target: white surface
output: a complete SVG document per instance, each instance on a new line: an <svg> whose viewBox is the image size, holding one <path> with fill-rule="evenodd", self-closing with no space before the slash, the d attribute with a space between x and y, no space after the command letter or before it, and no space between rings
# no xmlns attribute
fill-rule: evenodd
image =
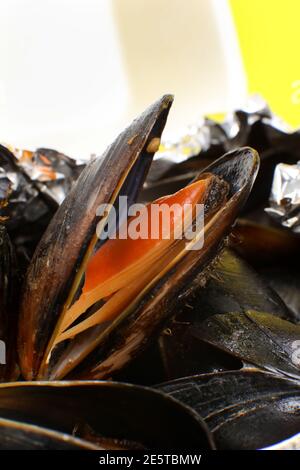
<svg viewBox="0 0 300 470"><path fill-rule="evenodd" d="M195 120L205 112L215 112L227 110L243 102L246 94L246 85L229 9L226 0L0 0L1 27L0 32L0 140L21 147L34 148L38 146L54 147L75 156L85 156L91 153L100 153L118 132L150 102L165 93L175 93L175 99L167 133L176 132Z"/></svg>
<svg viewBox="0 0 300 470"><path fill-rule="evenodd" d="M297 434L283 441L270 446L263 449L261 450L300 450L300 433Z"/></svg>

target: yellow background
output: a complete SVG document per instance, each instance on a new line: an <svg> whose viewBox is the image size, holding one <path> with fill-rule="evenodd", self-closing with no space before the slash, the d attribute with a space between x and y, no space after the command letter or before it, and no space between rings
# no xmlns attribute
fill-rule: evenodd
<svg viewBox="0 0 300 470"><path fill-rule="evenodd" d="M267 100L274 112L296 127L300 125L300 0L230 0L233 15L237 30L248 81L249 93L259 92Z"/></svg>

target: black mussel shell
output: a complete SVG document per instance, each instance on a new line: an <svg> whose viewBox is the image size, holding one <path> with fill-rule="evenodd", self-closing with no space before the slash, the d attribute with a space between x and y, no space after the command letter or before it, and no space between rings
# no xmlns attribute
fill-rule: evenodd
<svg viewBox="0 0 300 470"><path fill-rule="evenodd" d="M168 380L194 374L205 373L217 371L238 369L242 367L241 358L236 358L210 344L204 342L201 335L203 321L217 314L224 314L234 312L244 313L250 310L267 311L281 318L293 321L295 317L286 306L281 299L251 267L230 249L224 249L208 272L205 287L201 278L195 278L193 295L189 299L178 303L177 314L160 337L159 343L166 376Z"/></svg>
<svg viewBox="0 0 300 470"><path fill-rule="evenodd" d="M19 374L17 363L16 339L18 300L19 284L17 274L17 268L14 250L5 226L0 225L0 381L7 381L16 379Z"/></svg>
<svg viewBox="0 0 300 470"><path fill-rule="evenodd" d="M291 436L300 431L300 417L299 413L300 401L300 384L294 381L278 377L272 374L253 369L237 371L231 371L200 375L181 379L160 385L159 389L195 409L203 418L209 427L216 441L217 449L252 450L267 447Z"/></svg>
<svg viewBox="0 0 300 470"><path fill-rule="evenodd" d="M38 426L0 418L0 450L102 450L99 446L93 444L87 441L82 440L66 434L51 430Z"/></svg>
<svg viewBox="0 0 300 470"><path fill-rule="evenodd" d="M202 450L214 448L213 440L205 424L196 412L161 392L147 388L113 382L89 382L69 382L15 383L0 386L0 437L1 435L1 419L9 420L18 424L35 426L61 433L88 441L101 447L111 449L117 448L138 449L185 449L190 448ZM43 435L39 438L43 441Z"/></svg>
<svg viewBox="0 0 300 470"><path fill-rule="evenodd" d="M125 182L133 200L144 180L154 152L147 151L147 147L155 139L159 139L173 98L167 95L150 107L123 132L107 150L103 157L86 166L75 185L54 216L35 253L26 277L21 308L19 335L19 347L21 367L24 375L27 379L36 377L48 343L53 333L58 318L68 297L86 253L96 235L96 229L99 219L96 214L100 204L113 202L117 195L116 190L120 185L120 180Z"/></svg>
<svg viewBox="0 0 300 470"><path fill-rule="evenodd" d="M202 322L201 327L197 331L198 337L212 345L238 358L242 361L278 374L300 380L300 325L295 324L277 317L268 313L250 310L243 313L231 313L220 315L215 315Z"/></svg>

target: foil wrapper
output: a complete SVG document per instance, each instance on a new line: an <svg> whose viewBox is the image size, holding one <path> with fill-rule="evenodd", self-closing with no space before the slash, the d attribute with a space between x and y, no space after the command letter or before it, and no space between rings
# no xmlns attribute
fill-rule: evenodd
<svg viewBox="0 0 300 470"><path fill-rule="evenodd" d="M71 158L55 150L40 148L33 152L26 150L21 150L11 147L0 145L0 221L4 222L16 248L17 253L24 264L30 259L37 244L42 234L53 216L59 205L63 200L82 170L84 163Z"/></svg>
<svg viewBox="0 0 300 470"><path fill-rule="evenodd" d="M245 107L241 109L225 115L223 121L218 121L205 117L198 122L190 126L178 138L163 141L159 151L156 155L149 177L149 181L155 181L169 172L175 165L183 163L196 156L204 157L208 154L212 158L221 156L220 151L224 152L232 150L238 146L251 145L261 147L270 147L273 140L281 134L289 134L290 130L288 126L276 116L272 112L265 101L260 96L256 95L251 97Z"/></svg>
<svg viewBox="0 0 300 470"><path fill-rule="evenodd" d="M300 233L300 162L298 162L294 165L290 165L282 163L278 164L275 169L273 181L270 198L270 207L265 208L266 212L285 227L292 229L296 233Z"/></svg>
<svg viewBox="0 0 300 470"><path fill-rule="evenodd" d="M156 155L152 166L141 199L148 200L179 189L193 179L198 173L223 154L238 147L249 146L254 148L259 152L261 159L260 170L251 194L244 210L247 216L256 211L264 212L265 208L269 206L269 198L275 169L278 164L296 165L300 158L300 130L294 131L284 122L273 113L265 101L259 96L252 96L245 107L225 115L222 121L205 118L187 129L178 139L163 141L160 150ZM277 222L287 225L288 218L276 218Z"/></svg>
<svg viewBox="0 0 300 470"><path fill-rule="evenodd" d="M212 158L221 156L220 151L228 151L243 145L248 145L252 138L252 132L262 125L284 133L289 132L289 128L273 114L265 101L259 96L253 96L244 108L227 114L221 122L205 117L198 122L185 129L181 136L174 139L163 140L159 151L156 155L151 170L149 177L149 181L155 181L163 176L170 171L170 169L176 165L187 161L191 158L197 156L201 157L209 154Z"/></svg>

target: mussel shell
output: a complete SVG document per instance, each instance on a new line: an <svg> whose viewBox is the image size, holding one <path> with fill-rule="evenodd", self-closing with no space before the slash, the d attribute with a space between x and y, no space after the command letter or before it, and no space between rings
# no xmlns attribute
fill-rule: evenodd
<svg viewBox="0 0 300 470"><path fill-rule="evenodd" d="M43 428L39 426L26 424L21 422L14 421L0 418L0 450L99 450L99 447L89 442L79 439L67 434Z"/></svg>
<svg viewBox="0 0 300 470"><path fill-rule="evenodd" d="M207 281L205 287L199 285L199 279L195 278L195 296L192 307L191 317L200 322L213 315L234 312L244 312L251 309L268 312L283 319L292 320L293 316L280 297L269 286L259 274L246 262L233 251L226 247L220 254L213 266L207 275Z"/></svg>
<svg viewBox="0 0 300 470"><path fill-rule="evenodd" d="M299 343L300 333L300 325L295 324L277 317L268 313L249 310L243 313L229 313L221 315L215 315L203 321L200 328L196 331L198 338L230 354L246 363L262 368L282 376L286 376L300 381Z"/></svg>
<svg viewBox="0 0 300 470"><path fill-rule="evenodd" d="M201 340L202 322L214 315L235 312L244 313L250 309L269 312L284 319L293 320L293 315L278 296L251 267L230 249L224 249L208 272L205 287L199 278L194 279L194 291L192 296L188 301L179 303L177 313L172 322L168 325L168 329L160 338L160 347L168 379L183 377L183 376L216 371L239 369L242 365L240 359L234 357Z"/></svg>
<svg viewBox="0 0 300 470"><path fill-rule="evenodd" d="M100 204L108 203L112 201L121 178L126 176L131 167L133 172L131 182L131 194L136 194L143 183L154 153L146 152L147 144L154 138L160 138L172 101L172 96L166 95L152 105L122 133L108 149L102 159L97 159L84 169L73 189L66 198L54 216L36 250L25 280L23 296L21 307L19 329L19 352L21 367L24 376L28 379L36 377L48 343L53 333L58 318L67 299L77 273L92 239L95 235L98 221L97 210Z"/></svg>
<svg viewBox="0 0 300 470"><path fill-rule="evenodd" d="M149 449L179 449L196 448L201 450L214 448L214 444L206 425L196 412L174 399L161 392L147 388L113 382L60 382L49 382L17 383L0 386L0 417L28 424L32 424L82 438L81 429L90 428L96 436L123 441L138 443L143 447Z"/></svg>
<svg viewBox="0 0 300 470"><path fill-rule="evenodd" d="M219 176L229 184L229 200L218 215L218 219L209 230L205 232L205 240L203 248L187 252L185 256L173 269L160 279L156 285L147 293L133 312L125 317L120 316L107 331L101 341L101 345L87 356L66 378L95 379L100 379L109 377L124 366L134 357L143 350L150 340L158 334L166 323L176 312L179 298L184 290L185 296L190 296L188 286L192 286L192 281L217 255L224 239L230 231L238 212L245 201L250 191L259 167L259 158L256 152L248 147L226 154L204 171ZM205 210L209 212L215 205L216 200L220 195L212 191ZM55 369L50 379L58 378ZM71 356L66 356L62 361L68 362Z"/></svg>
<svg viewBox="0 0 300 470"><path fill-rule="evenodd" d="M7 381L17 379L18 374L16 347L17 310L18 306L17 272L15 255L13 247L4 225L0 225L0 337L1 343L0 348L1 352L0 365L0 381Z"/></svg>
<svg viewBox="0 0 300 470"><path fill-rule="evenodd" d="M216 441L217 449L227 449L252 450L268 446L294 435L299 430L300 422L299 410L300 402L300 387L298 382L277 377L272 374L252 369L246 370L222 372L210 374L205 374L181 379L161 385L160 389L193 408L200 414L208 425Z"/></svg>
<svg viewBox="0 0 300 470"><path fill-rule="evenodd" d="M300 323L300 287L299 264L299 259L295 258L293 261L280 264L276 266L269 266L261 267L260 272L269 284L279 295L293 314L292 322Z"/></svg>
<svg viewBox="0 0 300 470"><path fill-rule="evenodd" d="M248 260L256 268L276 265L284 263L289 259L300 260L300 238L289 230L273 225L269 222L268 217L264 217L263 221L258 222L250 219L239 219L233 232L234 236L232 240L232 246L242 257Z"/></svg>
<svg viewBox="0 0 300 470"><path fill-rule="evenodd" d="M299 234L294 233L288 228L281 227L273 222L267 214L262 215L261 212L254 212L249 219L239 219L233 231L233 236L230 241L232 248L251 264L279 295L293 314L292 321L300 323L300 279L299 274L300 252L300 239ZM269 311L267 308L262 310Z"/></svg>

